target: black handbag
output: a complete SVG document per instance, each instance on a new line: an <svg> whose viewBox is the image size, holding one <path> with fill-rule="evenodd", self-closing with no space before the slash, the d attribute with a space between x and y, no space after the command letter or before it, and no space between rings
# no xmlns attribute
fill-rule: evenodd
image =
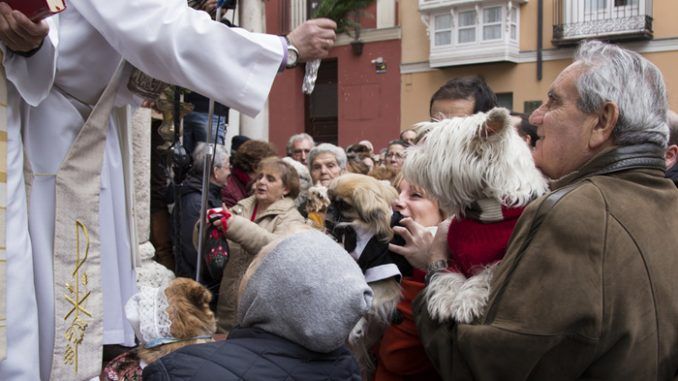
<svg viewBox="0 0 678 381"><path fill-rule="evenodd" d="M205 269L211 279L220 282L225 267L229 259L229 249L227 240L219 229L211 224L208 224L205 239L205 253L203 257L205 262Z"/></svg>

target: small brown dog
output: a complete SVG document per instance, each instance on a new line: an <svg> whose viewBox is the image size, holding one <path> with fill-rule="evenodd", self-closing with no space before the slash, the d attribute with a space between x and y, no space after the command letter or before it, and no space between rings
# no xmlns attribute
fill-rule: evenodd
<svg viewBox="0 0 678 381"><path fill-rule="evenodd" d="M144 287L128 301L125 307L126 314L140 342L139 348L124 353L112 360L105 366L100 375L100 380L115 380L140 379L143 366L153 363L160 358L185 346L213 341L212 336L216 330L216 320L209 306L212 295L206 288L194 280L186 278L176 278L165 287Z"/></svg>
<svg viewBox="0 0 678 381"><path fill-rule="evenodd" d="M399 282L401 274L398 268L394 263L388 250L388 244L394 236L391 227L392 206L398 195L396 190L387 182L377 180L369 176L358 174L344 174L333 180L329 187L328 192L331 203L327 213L325 226L359 264L374 295L372 306L367 315L360 320L349 337L349 345L362 367L364 379L369 379L374 367L369 351L381 338L386 327L390 324L397 304L401 297Z"/></svg>
<svg viewBox="0 0 678 381"><path fill-rule="evenodd" d="M209 305L212 295L206 288L194 280L186 278L177 278L171 282L164 292L169 305L166 312L171 322L170 332L173 338L183 340L173 343L169 343L153 348L148 349L141 345L138 356L147 363L151 363L165 355L187 345L212 341L202 337L211 336L216 332L216 320L214 314L210 309Z"/></svg>

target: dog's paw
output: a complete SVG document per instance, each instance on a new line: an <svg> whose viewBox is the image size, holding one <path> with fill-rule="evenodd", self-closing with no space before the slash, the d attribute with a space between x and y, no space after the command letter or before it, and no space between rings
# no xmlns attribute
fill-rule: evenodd
<svg viewBox="0 0 678 381"><path fill-rule="evenodd" d="M428 306L429 315L434 319L441 322L449 320L454 318L456 311L455 301L458 294L466 279L462 274L454 272L445 272L434 274L429 284L424 291Z"/></svg>
<svg viewBox="0 0 678 381"><path fill-rule="evenodd" d="M454 304L455 314L454 318L457 322L465 324L470 323L478 317L484 312L490 293L490 284L496 264L487 267L481 272L467 279L460 289L456 296Z"/></svg>

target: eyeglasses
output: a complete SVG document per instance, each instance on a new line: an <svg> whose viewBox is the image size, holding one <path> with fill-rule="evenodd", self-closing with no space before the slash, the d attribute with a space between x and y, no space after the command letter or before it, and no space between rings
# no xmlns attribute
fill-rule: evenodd
<svg viewBox="0 0 678 381"><path fill-rule="evenodd" d="M295 149L291 152L294 154L299 154L304 153L308 154L310 151L310 149Z"/></svg>

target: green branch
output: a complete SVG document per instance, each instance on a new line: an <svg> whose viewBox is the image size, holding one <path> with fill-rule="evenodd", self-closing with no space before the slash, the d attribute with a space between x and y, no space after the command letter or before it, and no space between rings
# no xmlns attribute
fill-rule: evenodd
<svg viewBox="0 0 678 381"><path fill-rule="evenodd" d="M337 33L347 32L350 28L354 30L359 28L359 25L356 21L349 18L350 13L359 11L365 8L375 1L373 0L321 0L313 15L314 18L322 17L331 19L337 23Z"/></svg>

